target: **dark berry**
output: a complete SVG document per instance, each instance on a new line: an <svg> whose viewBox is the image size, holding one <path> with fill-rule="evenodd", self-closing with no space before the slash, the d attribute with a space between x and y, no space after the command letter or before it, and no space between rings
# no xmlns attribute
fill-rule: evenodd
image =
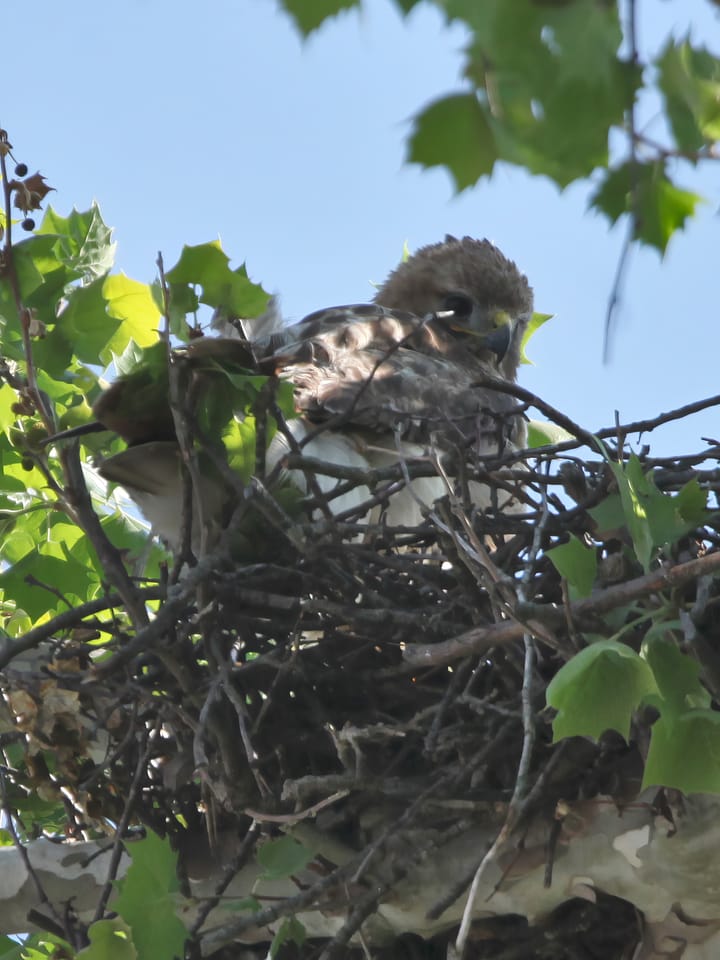
<svg viewBox="0 0 720 960"><path fill-rule="evenodd" d="M22 163L18 163L15 168L15 174L19 177L25 177L28 172L28 168L26 164Z"/></svg>
<svg viewBox="0 0 720 960"><path fill-rule="evenodd" d="M28 457L21 460L21 466L23 470L28 472L32 471L34 467L34 463L32 459Z"/></svg>
<svg viewBox="0 0 720 960"><path fill-rule="evenodd" d="M29 217L22 221L21 225L23 229L27 231L31 231L35 229L35 220Z"/></svg>
<svg viewBox="0 0 720 960"><path fill-rule="evenodd" d="M48 436L47 430L40 424L33 424L28 430L26 434L28 444L32 447L41 447Z"/></svg>

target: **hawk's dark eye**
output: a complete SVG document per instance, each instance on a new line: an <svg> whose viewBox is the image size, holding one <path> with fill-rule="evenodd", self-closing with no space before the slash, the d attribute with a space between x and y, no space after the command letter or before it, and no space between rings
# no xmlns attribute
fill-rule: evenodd
<svg viewBox="0 0 720 960"><path fill-rule="evenodd" d="M457 293L448 295L444 298L443 305L443 309L453 311L455 315L455 319L461 321L469 319L473 311L473 302L468 296Z"/></svg>

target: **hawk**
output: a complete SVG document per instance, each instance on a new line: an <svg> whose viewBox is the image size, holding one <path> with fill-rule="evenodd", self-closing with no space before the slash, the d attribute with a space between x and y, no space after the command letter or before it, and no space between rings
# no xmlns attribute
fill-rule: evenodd
<svg viewBox="0 0 720 960"><path fill-rule="evenodd" d="M186 348L190 360L208 354L227 356L291 383L297 417L276 434L267 451L268 469L281 463L293 447L325 463L369 470L421 457L431 451L450 465L504 453L524 446L525 422L511 396L482 385L487 376L513 382L518 370L522 337L533 310L532 291L524 274L489 241L447 236L443 242L423 247L391 273L372 303L323 309L282 330L276 322L248 322L246 341L203 338ZM163 417L119 418L120 399L129 392L120 380L101 396L94 409L99 422L121 434L131 445L99 466L101 475L124 486L164 541L173 548L179 546L183 496L179 449L167 400ZM387 502L373 508L391 526L416 526L431 503L447 492L445 479L434 476L418 478L390 495ZM198 545L197 528L220 528L229 494L219 477L203 476L194 492L194 546ZM332 499L336 478L317 472L316 480L334 514L361 513L372 492L362 484ZM472 481L468 488L473 502L483 508L491 502L491 490ZM295 469L287 474L303 493L308 493L307 475ZM507 492L500 501L501 509L514 508Z"/></svg>

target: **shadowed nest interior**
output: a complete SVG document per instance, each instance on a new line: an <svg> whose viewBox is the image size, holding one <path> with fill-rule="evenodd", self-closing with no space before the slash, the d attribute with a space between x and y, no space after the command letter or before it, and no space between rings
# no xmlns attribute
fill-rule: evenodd
<svg viewBox="0 0 720 960"><path fill-rule="evenodd" d="M367 917L424 858L481 822L501 824L514 802L513 849L521 850L523 833L531 823L547 831L546 881L550 883L558 805L609 794L622 806L637 795L641 773L642 723L629 743L610 732L597 743L579 738L552 745L551 714L545 707L545 685L582 644L583 633L600 631L619 585L638 584L629 642L637 648L650 624L659 591L640 587L644 575L625 549L622 529L601 535L587 511L613 490L612 473L578 441L536 450L520 476L529 502L523 515L475 514L463 505L462 488L439 503L416 529L393 529L325 518L285 525L252 486L230 525L240 523L248 503L260 510L273 546L271 556L239 562L230 558L228 538L174 585L139 584L140 595L162 597L155 619L133 636L110 607L92 615L80 610L53 637L34 668L6 665L6 685L35 700L38 710L22 730L26 767L18 764L17 789L63 786L71 832L96 831L105 823L148 827L173 841L187 875L210 868L198 864L222 859L231 872L253 857L253 844L242 842L252 824L255 840L278 835L310 811L315 829L352 851L359 870L351 897L340 866L325 854L316 862L321 904L330 887L341 901L358 901L335 940L286 948L304 956L361 956L356 935ZM624 901L600 896L595 904L571 900L535 927L518 915L476 921L467 954L476 958L626 956L637 939L636 915ZM599 588L578 613L546 551L572 533L592 544L600 563ZM718 490L717 446L694 457L644 461L663 492L677 491L692 476L711 492ZM717 529L711 523L673 544L665 559L678 564L717 551ZM376 956L440 957L452 929L426 939L406 934ZM717 617L714 585L700 601L694 580L675 588L676 603L695 606L695 622L710 635ZM436 913L466 896L471 876L460 876L437 897ZM515 461L480 461L468 470L482 481ZM381 880L365 883L364 863L385 862ZM378 492L404 479L399 466L374 483ZM518 768L529 737L524 789L517 791ZM279 918L296 910L290 900L273 905ZM93 635L107 640L102 657L88 644ZM609 452L617 456L611 431L604 431Z"/></svg>

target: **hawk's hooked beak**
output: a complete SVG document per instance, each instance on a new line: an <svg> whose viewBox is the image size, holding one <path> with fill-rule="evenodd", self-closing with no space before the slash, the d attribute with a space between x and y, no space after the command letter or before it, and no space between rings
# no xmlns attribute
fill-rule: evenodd
<svg viewBox="0 0 720 960"><path fill-rule="evenodd" d="M514 320L506 310L496 310L489 316L494 327L489 331L478 331L472 324L472 315L468 318L461 318L452 311L441 311L436 315L444 320L453 331L474 337L478 347L488 350L496 355L498 363L502 361L510 345L514 328Z"/></svg>
<svg viewBox="0 0 720 960"><path fill-rule="evenodd" d="M493 314L492 319L495 328L485 335L485 347L496 354L499 363L502 361L510 345L514 328L514 323L512 318L505 310L498 310Z"/></svg>

